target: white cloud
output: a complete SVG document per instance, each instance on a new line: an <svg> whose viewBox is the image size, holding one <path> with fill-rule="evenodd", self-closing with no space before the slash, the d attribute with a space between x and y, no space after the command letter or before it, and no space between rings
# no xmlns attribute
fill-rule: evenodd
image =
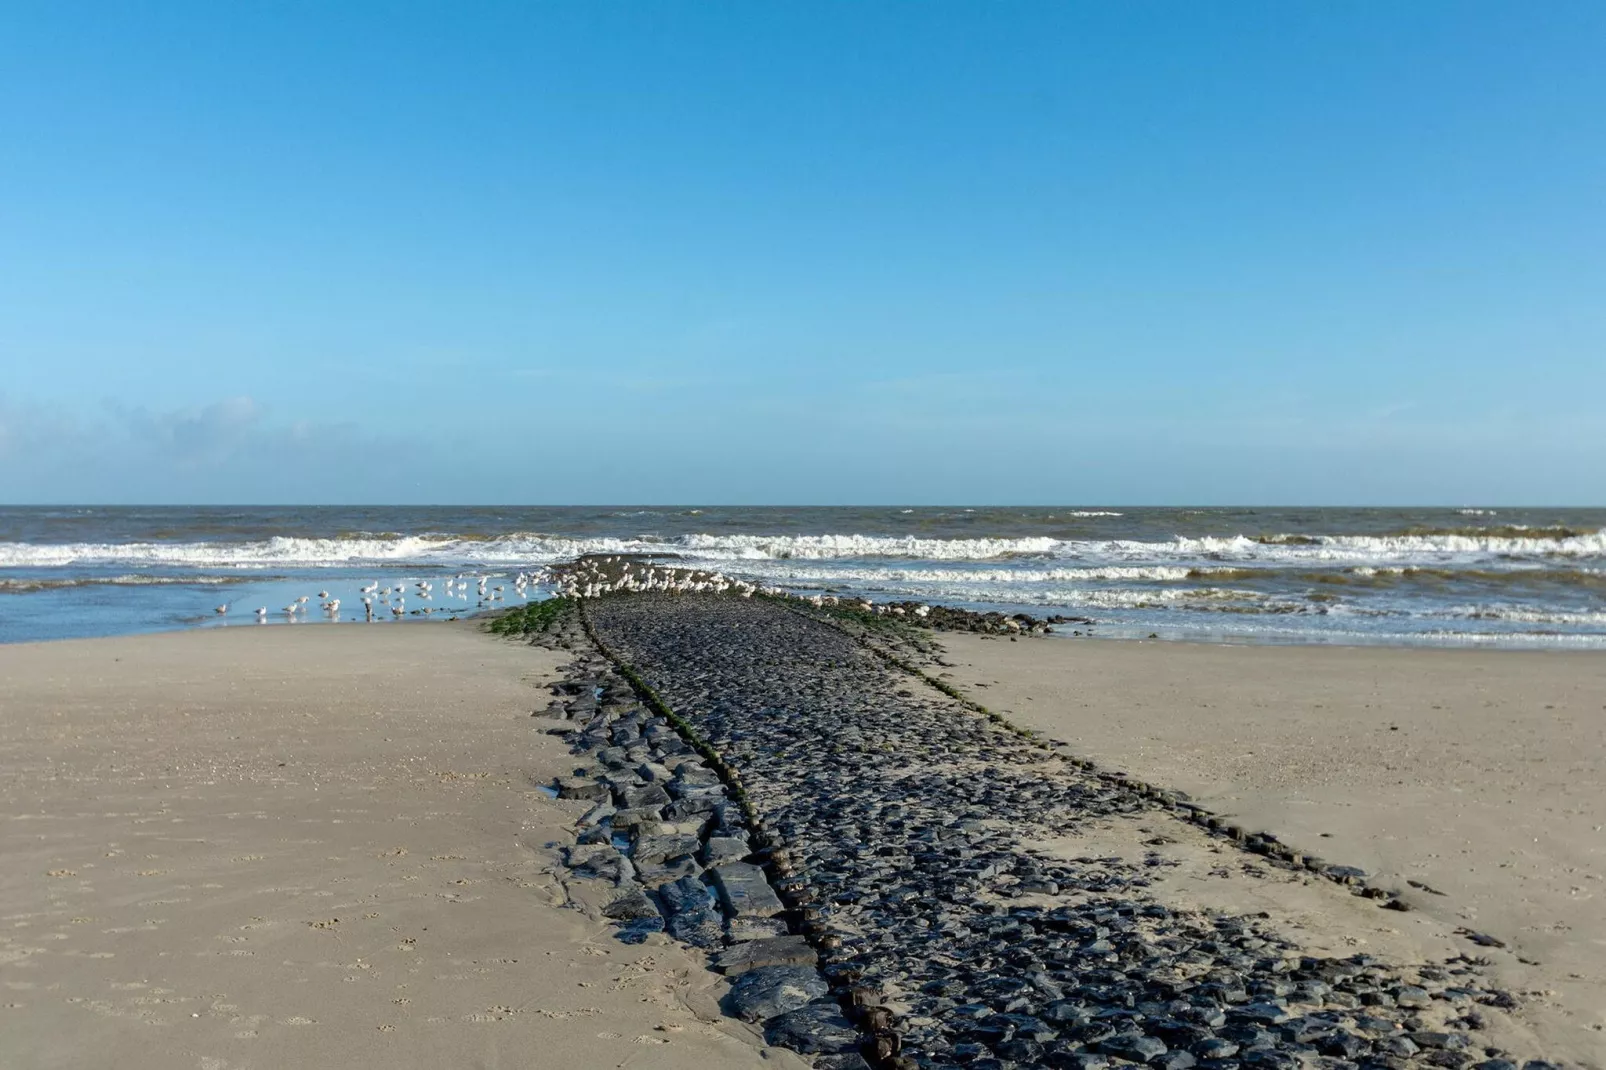
<svg viewBox="0 0 1606 1070"><path fill-rule="evenodd" d="M422 445L377 437L348 424L277 420L269 409L247 395L165 410L108 403L91 412L75 412L59 405L0 398L0 500L16 502L116 502L386 500L414 488L429 457Z"/></svg>

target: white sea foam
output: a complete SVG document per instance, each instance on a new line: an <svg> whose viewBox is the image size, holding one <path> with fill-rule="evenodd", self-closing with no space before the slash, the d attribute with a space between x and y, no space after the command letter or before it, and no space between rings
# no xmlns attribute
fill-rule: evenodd
<svg viewBox="0 0 1606 1070"><path fill-rule="evenodd" d="M48 567L114 564L208 566L249 568L272 566L347 566L375 562L414 562L427 565L488 563L497 564L567 560L585 554L680 554L705 560L826 559L877 557L935 560L983 560L1023 555L1050 555L1060 543L1050 538L1001 539L931 539L853 535L775 536L693 534L671 539L595 537L581 539L522 532L485 540L444 535L318 539L283 537L243 543L85 543L63 544L0 543L0 567Z"/></svg>
<svg viewBox="0 0 1606 1070"><path fill-rule="evenodd" d="M1501 621L1516 623L1574 626L1606 626L1606 611L1574 611L1543 609L1525 606L1497 605L1465 605L1449 607L1439 615L1476 620Z"/></svg>
<svg viewBox="0 0 1606 1070"><path fill-rule="evenodd" d="M745 562L742 571L769 579L802 579L814 577L833 583L904 583L917 585L983 583L998 585L1032 585L1105 581L1139 581L1170 582L1202 577L1216 572L1235 572L1239 570L1224 568L1192 568L1184 566L1130 566L1074 567L1039 569L1022 567L964 568L928 567L923 566L881 567L808 561L798 564L788 560L764 560Z"/></svg>
<svg viewBox="0 0 1606 1070"><path fill-rule="evenodd" d="M41 578L18 579L0 578L0 593L32 593L37 591L92 586L220 586L238 582L237 578L226 576L168 576L122 575L109 577Z"/></svg>
<svg viewBox="0 0 1606 1070"><path fill-rule="evenodd" d="M1251 561L1284 562L1364 562L1372 560L1431 563L1454 557L1504 556L1525 557L1550 556L1586 557L1606 555L1606 530L1564 537L1524 537L1453 535L1343 536L1277 536L1264 541L1244 536L1177 538L1168 543L1130 542L1085 543L1089 551L1126 556L1192 556Z"/></svg>
<svg viewBox="0 0 1606 1070"><path fill-rule="evenodd" d="M929 538L851 534L777 535L690 534L667 539L649 536L575 538L528 532L480 539L449 534L331 538L278 537L251 542L0 544L0 567L48 567L119 564L234 568L352 566L373 563L414 563L431 566L545 563L590 554L674 554L709 562L806 561L901 559L928 561L1002 561L1028 559L1085 563L1083 567L1162 567L1186 561L1202 563L1403 565L1516 557L1606 557L1606 530L1557 538L1454 535L1347 536L1284 536L1262 541L1244 536L1177 538L1163 541L1111 540L1059 540L1047 537L999 538Z"/></svg>
<svg viewBox="0 0 1606 1070"><path fill-rule="evenodd" d="M855 534L791 535L781 536L692 534L672 541L669 546L708 559L827 559L883 557L929 560L980 560L1027 555L1050 556L1065 544L1048 537L1023 538L937 539L906 536L867 536Z"/></svg>

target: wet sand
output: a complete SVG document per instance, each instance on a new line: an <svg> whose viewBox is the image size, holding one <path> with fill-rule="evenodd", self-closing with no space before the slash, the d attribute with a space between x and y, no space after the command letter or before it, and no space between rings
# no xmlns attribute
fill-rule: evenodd
<svg viewBox="0 0 1606 1070"><path fill-rule="evenodd" d="M1528 998L1520 1017L1551 1052L1606 1063L1606 655L1561 653L1301 647L1256 647L1152 642L1003 639L944 634L948 681L1011 720L1068 744L1070 751L1156 784L1184 790L1219 814L1337 863L1360 866L1446 930L1464 927L1504 940L1506 949L1480 948L1462 940L1461 951L1489 956L1499 977Z"/></svg>
<svg viewBox="0 0 1606 1070"><path fill-rule="evenodd" d="M567 907L550 843L564 842L578 804L550 801L534 788L572 764L565 747L532 727L560 655L488 638L469 625L384 626L253 627L0 648L0 1065L26 1067L182 1068L528 1066L705 1068L803 1065L791 1053L765 1048L715 1006L722 984L697 954L658 935L639 948L621 945L603 921Z"/></svg>

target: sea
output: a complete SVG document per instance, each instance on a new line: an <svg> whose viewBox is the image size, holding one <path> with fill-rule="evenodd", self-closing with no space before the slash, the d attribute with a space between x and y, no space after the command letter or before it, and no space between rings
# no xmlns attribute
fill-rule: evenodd
<svg viewBox="0 0 1606 1070"><path fill-rule="evenodd" d="M1059 627L1064 635L1220 642L1487 646L1566 649L1606 647L1606 509L1463 508L813 507L74 507L0 507L0 642L23 642L201 627L280 627L368 620L360 592L377 585L393 594L376 605L375 627L460 617L551 593L537 584L518 589L514 578L587 553L644 554L804 593L835 592L881 601L917 599L964 607L1080 618ZM316 607L335 598L341 605L332 614Z"/></svg>

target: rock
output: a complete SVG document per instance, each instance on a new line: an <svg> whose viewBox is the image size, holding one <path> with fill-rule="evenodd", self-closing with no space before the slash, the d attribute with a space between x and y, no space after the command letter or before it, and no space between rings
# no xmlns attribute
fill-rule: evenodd
<svg viewBox="0 0 1606 1070"><path fill-rule="evenodd" d="M1148 890L1164 871L1164 856L1048 857L1031 847L1036 829L1134 818L1153 825L1151 841L1164 842L1181 802L1172 795L1042 748L909 676L880 655L919 665L927 656L916 633L904 636L893 609L821 595L812 607L765 598L634 593L586 600L584 612L598 640L640 673L710 750L702 761L659 719L624 703L625 681L587 648L577 612L557 630L578 654L573 680L593 679L604 700L572 744L608 769L626 814L612 826L641 842L652 836L698 835L702 864L752 879L721 881L720 900L737 908L724 919L701 881L660 871L681 860L645 845L636 859L647 880L674 877L648 894L687 938L714 949L734 970L756 953L737 946L787 937L784 918L805 927L829 981L867 1015L861 1034L846 1028L837 1070L864 1070L857 1043L880 1070L1024 1070L1032 1066L1102 1070L1110 1063L1164 1070L1357 1070L1467 1070L1472 1053L1414 1044L1410 1033L1469 1028L1468 1013L1502 1005L1471 959L1405 969L1369 956L1317 957L1254 917L1161 907ZM1328 864L1239 830L1240 842L1318 873ZM1028 623L996 613L954 618L985 634L1023 633ZM811 1000L778 1016L813 1024L841 1016L834 1004ZM633 822L627 795L662 785L667 796ZM775 887L763 886L748 845L764 854ZM1179 816L1222 832L1222 819L1194 809ZM635 565L604 557L586 581ZM762 954L735 980L783 965ZM1426 1007L1458 1010L1454 1025L1441 1025ZM1339 869L1333 875L1364 890L1363 876ZM897 1034L881 1004L891 999L898 1006ZM822 1045L797 1031L790 1041L803 1049Z"/></svg>
<svg viewBox="0 0 1606 1070"><path fill-rule="evenodd" d="M789 935L749 941L732 945L714 957L714 966L728 975L736 976L758 968L773 966L815 966L819 957L804 937Z"/></svg>
<svg viewBox="0 0 1606 1070"><path fill-rule="evenodd" d="M617 939L628 945L636 945L645 942L648 937L664 930L665 924L662 917L654 916L634 919L623 924L616 933Z"/></svg>
<svg viewBox="0 0 1606 1070"><path fill-rule="evenodd" d="M1060 1051L1050 1050L1046 1055L1045 1064L1057 1070L1106 1070L1110 1065L1108 1057L1098 1053L1082 1051Z"/></svg>
<svg viewBox="0 0 1606 1070"><path fill-rule="evenodd" d="M834 1003L821 1001L779 1016L770 1022L765 1031L766 1042L808 1054L817 1053L846 1053L857 1047L863 1039Z"/></svg>
<svg viewBox="0 0 1606 1070"><path fill-rule="evenodd" d="M1472 1047L1472 1040L1467 1034L1454 1032L1421 1031L1411 1033L1410 1038L1419 1048L1462 1051Z"/></svg>
<svg viewBox="0 0 1606 1070"><path fill-rule="evenodd" d="M611 825L616 830L621 832L658 823L662 820L662 809L657 807L639 807L617 810L612 816Z"/></svg>
<svg viewBox="0 0 1606 1070"><path fill-rule="evenodd" d="M666 931L673 937L698 947L714 948L722 944L722 918L712 907L707 886L695 877L687 875L658 887L655 893L664 910Z"/></svg>
<svg viewBox="0 0 1606 1070"><path fill-rule="evenodd" d="M637 776L647 783L668 783L674 775L664 766L654 762L644 762L637 767L635 771Z"/></svg>
<svg viewBox="0 0 1606 1070"><path fill-rule="evenodd" d="M607 747L597 752L597 760L606 767L612 770L624 769L629 763L629 757L624 747Z"/></svg>
<svg viewBox="0 0 1606 1070"><path fill-rule="evenodd" d="M722 917L711 908L706 906L700 909L684 911L670 916L665 920L665 930L674 938L696 947L707 949L714 949L722 945Z"/></svg>
<svg viewBox="0 0 1606 1070"><path fill-rule="evenodd" d="M1316 1042L1317 1050L1324 1055L1347 1060L1354 1060L1369 1049L1370 1045L1362 1038L1348 1032L1338 1031Z"/></svg>
<svg viewBox="0 0 1606 1070"><path fill-rule="evenodd" d="M1212 1060L1222 1060L1230 1058L1238 1054L1240 1048L1239 1044L1227 1039L1213 1037L1202 1040L1194 1044L1191 1050L1198 1058Z"/></svg>
<svg viewBox="0 0 1606 1070"><path fill-rule="evenodd" d="M604 916L617 920L628 921L646 918L662 918L662 914L656 904L638 886L608 903L602 910Z"/></svg>
<svg viewBox="0 0 1606 1070"><path fill-rule="evenodd" d="M649 887L654 887L681 879L696 878L700 871L700 866L691 858L687 857L671 862L642 863L636 867L636 878L643 884Z"/></svg>
<svg viewBox="0 0 1606 1070"><path fill-rule="evenodd" d="M657 891L657 897L663 903L666 913L670 915L692 909L706 909L712 907L712 896L708 886L694 877L686 877L660 887Z"/></svg>
<svg viewBox="0 0 1606 1070"><path fill-rule="evenodd" d="M801 1008L827 995L829 987L813 967L791 965L761 967L741 973L723 1002L728 1014L750 1022L764 1021Z"/></svg>
<svg viewBox="0 0 1606 1070"><path fill-rule="evenodd" d="M706 818L714 813L725 801L722 797L706 796L675 799L665 810L671 820L681 821L699 817Z"/></svg>
<svg viewBox="0 0 1606 1070"><path fill-rule="evenodd" d="M1001 1058L1011 1063L1030 1066L1040 1064L1044 1054L1044 1046L1039 1042L1028 1037L1018 1036L997 1046L997 1052Z"/></svg>
<svg viewBox="0 0 1606 1070"><path fill-rule="evenodd" d="M622 808L658 807L667 806L671 801L662 784L655 783L639 786L619 787L613 792Z"/></svg>
<svg viewBox="0 0 1606 1070"><path fill-rule="evenodd" d="M555 782L559 797L563 799L592 800L606 800L610 794L608 786L601 782L578 776L558 777Z"/></svg>
<svg viewBox="0 0 1606 1070"><path fill-rule="evenodd" d="M1431 1006L1433 1001L1427 990L1417 986L1403 985L1392 992L1396 1005L1401 1007L1412 1008L1426 1008Z"/></svg>
<svg viewBox="0 0 1606 1070"><path fill-rule="evenodd" d="M1385 1054L1404 1058L1408 1058L1417 1054L1422 1049L1408 1037L1404 1036L1389 1036L1381 1039L1376 1046L1378 1051Z"/></svg>
<svg viewBox="0 0 1606 1070"><path fill-rule="evenodd" d="M667 783L666 787L670 795L674 798L683 800L695 798L706 798L716 801L723 801L727 796L725 785L716 781L709 783L699 783L681 776Z"/></svg>
<svg viewBox="0 0 1606 1070"><path fill-rule="evenodd" d="M1277 1024L1287 1021L1291 1016L1287 1008L1272 1003L1258 1002L1238 1007L1232 1012L1233 1016L1264 1024Z"/></svg>
<svg viewBox="0 0 1606 1070"><path fill-rule="evenodd" d="M1100 1042L1099 1050L1106 1054L1138 1063L1146 1063L1167 1051L1167 1045L1158 1038L1140 1033L1119 1033Z"/></svg>
<svg viewBox="0 0 1606 1070"><path fill-rule="evenodd" d="M784 906L766 881L762 870L750 864L733 861L709 870L714 886L727 912L736 917L767 917L782 913Z"/></svg>
<svg viewBox="0 0 1606 1070"><path fill-rule="evenodd" d="M1505 948L1506 944L1501 940L1488 934L1463 928L1456 930L1457 934L1480 946L1496 948Z"/></svg>
<svg viewBox="0 0 1606 1070"><path fill-rule="evenodd" d="M565 849L565 862L579 876L612 880L618 884L634 878L635 872L631 862L608 844L581 845Z"/></svg>
<svg viewBox="0 0 1606 1070"><path fill-rule="evenodd" d="M725 921L725 934L728 941L733 944L748 941L787 936L790 931L785 921L778 917L772 918L730 918Z"/></svg>
<svg viewBox="0 0 1606 1070"><path fill-rule="evenodd" d="M639 867L644 863L659 863L692 857L699 851L701 844L696 836L675 834L667 835L649 834L637 838L631 849L631 858Z"/></svg>
<svg viewBox="0 0 1606 1070"><path fill-rule="evenodd" d="M1060 1000L1048 1004L1041 1013L1041 1017L1048 1022L1063 1026L1089 1020L1092 1016L1092 1012L1082 1005L1074 1001Z"/></svg>
<svg viewBox="0 0 1606 1070"><path fill-rule="evenodd" d="M705 866L715 867L729 861L738 861L751 853L751 849L745 837L727 836L711 836L704 845L698 857Z"/></svg>

